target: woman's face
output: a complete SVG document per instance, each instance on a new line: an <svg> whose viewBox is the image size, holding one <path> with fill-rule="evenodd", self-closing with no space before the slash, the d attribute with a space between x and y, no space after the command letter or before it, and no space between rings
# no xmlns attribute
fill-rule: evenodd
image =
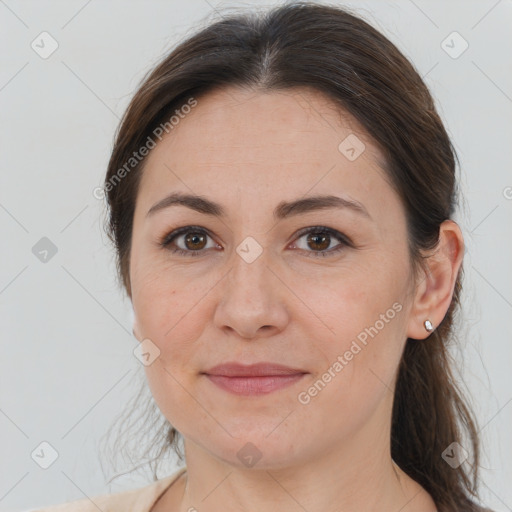
<svg viewBox="0 0 512 512"><path fill-rule="evenodd" d="M409 330L413 293L404 208L381 168L383 157L353 118L343 113L319 93L303 89L266 93L230 88L201 97L196 105L148 155L137 198L131 250L130 273L136 335L150 353L145 369L152 394L165 417L186 439L218 459L242 467L259 458L258 467L276 468L353 450L373 456L388 436L395 374ZM301 370L303 375L274 378L277 388L255 388L243 393L244 386L268 385L270 379L211 378L207 372L214 366L229 362L248 364L270 362ZM177 203L147 212L170 194L196 195L217 205L222 214L195 201L196 209ZM187 227L164 247L161 243L173 231ZM331 195L331 202L319 208L320 202L307 199ZM229 382L239 393L222 388L219 382ZM335 205L334 197L353 202Z"/></svg>

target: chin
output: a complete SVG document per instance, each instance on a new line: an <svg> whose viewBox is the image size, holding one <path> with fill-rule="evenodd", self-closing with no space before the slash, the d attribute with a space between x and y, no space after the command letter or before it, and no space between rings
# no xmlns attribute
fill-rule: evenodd
<svg viewBox="0 0 512 512"><path fill-rule="evenodd" d="M254 419L251 426L246 424L246 428L234 429L226 428L234 437L224 434L219 438L201 442L203 449L207 450L226 463L241 469L266 470L275 470L282 469L299 464L301 456L297 451L297 446L301 447L301 441L291 434L289 430L283 429L279 434L279 422L273 421L271 427L267 428L267 422L263 425L255 425Z"/></svg>

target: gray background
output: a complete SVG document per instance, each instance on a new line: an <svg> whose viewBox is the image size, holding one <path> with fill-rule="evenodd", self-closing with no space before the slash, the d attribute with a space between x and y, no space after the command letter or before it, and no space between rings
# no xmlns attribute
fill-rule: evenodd
<svg viewBox="0 0 512 512"><path fill-rule="evenodd" d="M150 475L128 476L107 485L98 460L98 442L116 415L137 390L144 370L132 353L137 341L132 337L128 303L116 285L113 252L102 229L104 205L93 196L93 189L101 184L118 121L144 73L178 41L193 32L198 23L217 8L250 6L251 2L175 1L0 1L0 106L1 110L0 189L1 260L0 271L1 356L0 361L0 511L18 511L148 484ZM491 0L473 1L381 1L339 2L350 6L386 34L413 61L431 89L461 159L462 175L461 187L467 202L457 216L466 240L464 310L460 350L455 353L472 396L483 440L482 497L497 511L512 511L512 391L511 380L512 240L509 233L512 217L512 176L510 172L512 131L512 99L511 44L512 2ZM45 440L57 450L59 456L48 469L42 469L30 455ZM60 46L45 60L30 47L42 31L48 31ZM470 44L466 51L454 59L441 44L455 30ZM44 263L31 250L45 236L58 248ZM451 38L452 53L462 50L463 40ZM167 469L175 470L172 459Z"/></svg>

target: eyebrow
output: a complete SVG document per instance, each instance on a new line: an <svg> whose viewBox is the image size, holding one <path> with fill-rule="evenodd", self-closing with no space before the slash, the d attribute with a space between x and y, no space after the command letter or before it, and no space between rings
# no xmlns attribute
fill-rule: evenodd
<svg viewBox="0 0 512 512"><path fill-rule="evenodd" d="M365 207L359 202L355 200L331 195L323 195L304 198L289 202L282 202L278 204L273 213L274 219L281 220L293 216L314 211L332 208L347 209L366 217L371 220L372 219ZM172 193L156 203L150 208L146 216L149 217L153 215L157 212L172 206L183 206L191 209L203 214L223 218L226 216L226 212L220 204L201 196L191 194L177 193Z"/></svg>

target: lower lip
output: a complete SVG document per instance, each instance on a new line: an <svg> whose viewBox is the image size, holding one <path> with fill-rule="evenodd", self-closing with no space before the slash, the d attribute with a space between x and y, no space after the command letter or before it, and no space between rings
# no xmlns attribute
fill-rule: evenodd
<svg viewBox="0 0 512 512"><path fill-rule="evenodd" d="M223 389L237 395L242 395L246 396L267 394L290 386L302 379L305 374L280 375L270 376L246 377L229 377L217 375L211 375L205 374L214 384Z"/></svg>

